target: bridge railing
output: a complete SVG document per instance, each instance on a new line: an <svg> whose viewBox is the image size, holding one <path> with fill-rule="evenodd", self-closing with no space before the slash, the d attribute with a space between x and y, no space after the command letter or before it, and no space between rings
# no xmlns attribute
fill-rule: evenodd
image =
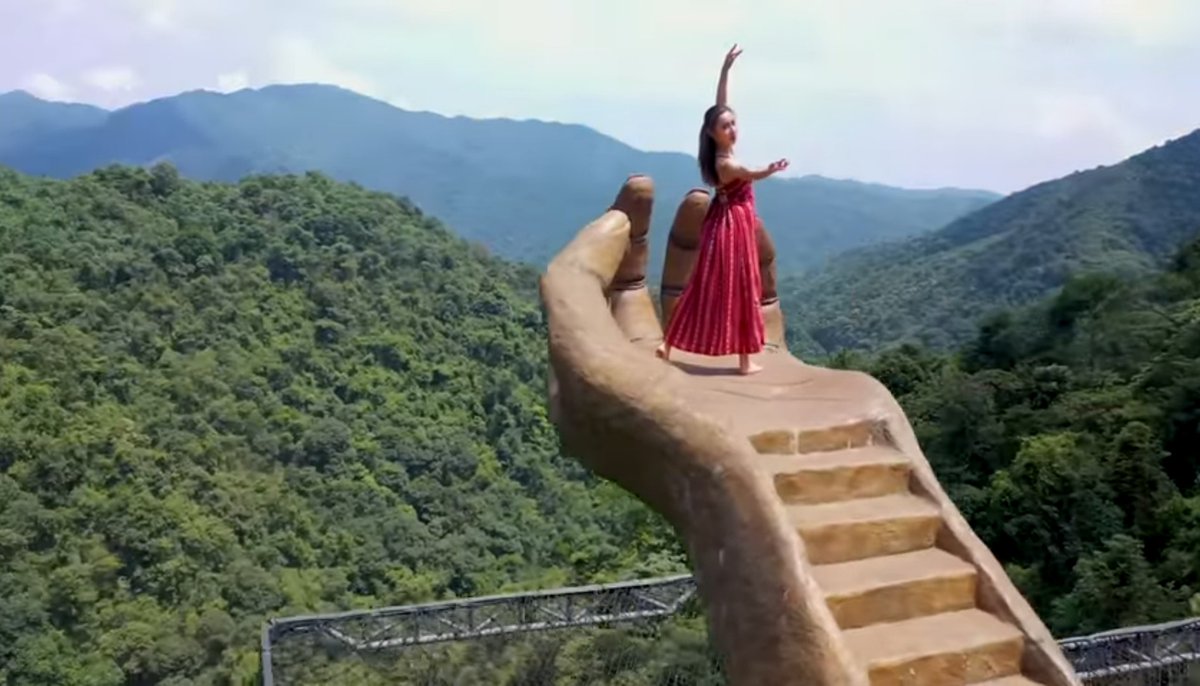
<svg viewBox="0 0 1200 686"><path fill-rule="evenodd" d="M1099 684L1200 684L1200 618L1185 620L1148 626L1125 628L1084 637L1069 638L1059 642L1083 681Z"/></svg>
<svg viewBox="0 0 1200 686"><path fill-rule="evenodd" d="M312 684L431 686L471 684L670 686L715 686L725 683L719 659L709 645L694 580L689 574L656 579L521 593L368 610L273 619L262 629L263 686L296 686ZM1059 642L1082 679L1093 686L1200 686L1200 622L1199 618L1152 626L1128 628Z"/></svg>

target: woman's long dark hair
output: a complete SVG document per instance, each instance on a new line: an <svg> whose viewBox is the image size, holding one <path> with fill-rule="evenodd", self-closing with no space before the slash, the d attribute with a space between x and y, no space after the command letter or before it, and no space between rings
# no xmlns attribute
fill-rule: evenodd
<svg viewBox="0 0 1200 686"><path fill-rule="evenodd" d="M711 134L711 130L720 116L726 112L732 112L731 108L725 105L713 105L705 112L702 126L699 136L699 145L698 160L703 181L712 187L717 188L720 184L716 166L716 144Z"/></svg>

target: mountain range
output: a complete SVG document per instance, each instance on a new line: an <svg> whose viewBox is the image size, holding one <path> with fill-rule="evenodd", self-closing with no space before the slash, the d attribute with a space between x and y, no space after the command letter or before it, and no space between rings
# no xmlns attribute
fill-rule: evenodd
<svg viewBox="0 0 1200 686"><path fill-rule="evenodd" d="M409 111L334 86L311 85L275 85L225 94L195 90L110 111L84 105L47 102L19 90L0 96L0 164L28 173L66 179L112 163L146 165L169 160L188 178L233 181L251 174L320 171L334 178L406 197L427 213L437 216L462 236L502 256L540 266L607 205L628 173L649 173L656 181L658 203L652 236L653 266L659 265L676 204L700 180L694 157L685 154L641 151L584 126L527 120L475 119ZM951 189L913 190L815 176L770 179L757 187L759 210L775 239L782 271L799 271L843 250L930 231L1000 198L989 191Z"/></svg>
<svg viewBox="0 0 1200 686"><path fill-rule="evenodd" d="M611 201L615 189L629 173L648 173L655 179L658 199L652 239L652 275L657 273L676 201L698 181L694 158L684 154L641 151L584 126L527 120L475 119L409 111L337 87L318 85L278 85L226 94L192 91L111 111L85 105L48 102L19 91L0 95L0 163L31 174L68 178L114 163L149 165L167 160L192 179L231 181L255 174L320 171L334 178L406 197L459 234L504 257L540 266ZM759 211L775 239L793 344L810 355L914 341L946 349L962 342L990 310L1032 302L1056 290L1072 272L1102 270L1131 275L1157 265L1200 229L1200 133L1192 133L1121 162L1041 183L1004 198L984 191L949 189L920 191L813 176L769 179L756 187Z"/></svg>
<svg viewBox="0 0 1200 686"><path fill-rule="evenodd" d="M1074 273L1103 272L1126 278L1160 266L1185 243L1200 234L1200 130L1152 148L1116 164L1079 172L1031 187L963 217L938 230L923 235L846 252L817 269L784 280L779 287L796 343L812 354L847 349L875 349L888 344L909 341L946 349L971 337L981 319L994 309L1024 305L1053 293Z"/></svg>

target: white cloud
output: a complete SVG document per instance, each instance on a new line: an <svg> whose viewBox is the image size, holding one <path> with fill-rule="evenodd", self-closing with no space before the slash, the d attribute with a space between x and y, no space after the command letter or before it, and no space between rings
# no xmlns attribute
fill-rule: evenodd
<svg viewBox="0 0 1200 686"><path fill-rule="evenodd" d="M1031 127L1037 136L1050 141L1087 140L1094 146L1102 146L1106 155L1119 156L1144 149L1162 141L1123 114L1114 103L1100 95L1057 92L1040 94L1034 101L1028 116Z"/></svg>
<svg viewBox="0 0 1200 686"><path fill-rule="evenodd" d="M400 109L411 110L415 109L415 108L412 102L402 97L390 97L385 99L389 104Z"/></svg>
<svg viewBox="0 0 1200 686"><path fill-rule="evenodd" d="M1200 95L1194 88L1194 64L1200 63L1200 1L1186 0L1005 0L999 2L856 0L799 3L794 0L610 0L606 3L518 0L505 5L488 0L295 0L295 26L307 40L275 49L276 61L292 62L285 73L337 83L372 94L401 95L419 108L478 116L489 114L583 122L642 148L691 150L696 119L711 98L723 51L736 40L746 51L733 77L732 95L743 125L743 154L754 159L788 153L798 173L816 169L870 180L931 185L967 183L1005 190L1100 161L1112 161L1196 126Z"/></svg>
<svg viewBox="0 0 1200 686"><path fill-rule="evenodd" d="M240 2L236 0L104 0L105 4L114 4L123 10L123 14L143 30L143 38L153 40L155 36L166 35L173 39L188 38L200 38L210 41L215 45L227 42L232 24L251 24L255 29L267 31L280 20L281 15L278 3L262 2ZM289 5L286 16L290 18L294 13ZM329 9L336 11L335 5L330 4ZM293 0L299 4L307 0ZM92 4L102 4L92 0Z"/></svg>
<svg viewBox="0 0 1200 686"><path fill-rule="evenodd" d="M273 41L269 58L271 81L283 83L320 83L340 86L368 96L386 99L384 89L374 80L357 71L340 66L327 57L306 37L294 34L280 35Z"/></svg>
<svg viewBox="0 0 1200 686"><path fill-rule="evenodd" d="M128 0L144 26L157 31L170 31L177 27L177 15L178 9L176 0Z"/></svg>
<svg viewBox="0 0 1200 686"><path fill-rule="evenodd" d="M237 91L249 87L249 78L246 72L240 70L233 72L220 74L217 78L217 87L218 91L226 93Z"/></svg>
<svg viewBox="0 0 1200 686"><path fill-rule="evenodd" d="M47 73L39 72L27 77L25 85L32 94L42 99L54 101L64 101L69 99L73 90L69 85Z"/></svg>
<svg viewBox="0 0 1200 686"><path fill-rule="evenodd" d="M109 66L105 67L96 67L85 72L82 79L91 86L106 93L130 92L141 86L141 80L133 69L127 66Z"/></svg>
<svg viewBox="0 0 1200 686"><path fill-rule="evenodd" d="M1195 0L1059 0L1059 2L1040 2L1031 14L1035 16L1041 11L1053 21L1079 25L1130 41L1139 46L1166 45L1188 37L1188 16L1194 17Z"/></svg>
<svg viewBox="0 0 1200 686"><path fill-rule="evenodd" d="M641 148L692 150L697 118L711 99L723 51L736 40L747 50L734 74L731 94L742 118L745 157L789 156L797 173L816 171L894 183L971 184L1006 189L1101 161L1110 161L1200 125L1200 90L1195 89L1195 65L1200 63L1200 0L906 0L842 0L831 2L784 0L610 0L606 3L536 0L294 0L283 13L275 3L215 0L110 0L122 9L112 15L133 29L128 61L146 82L145 92L165 93L209 84L226 91L252 84L318 82L340 85L403 107L455 114L524 117L585 123ZM44 0L75 8L82 0Z"/></svg>
<svg viewBox="0 0 1200 686"><path fill-rule="evenodd" d="M84 5L83 0L50 0L47 4L49 8L48 16L54 20L65 20L79 14Z"/></svg>

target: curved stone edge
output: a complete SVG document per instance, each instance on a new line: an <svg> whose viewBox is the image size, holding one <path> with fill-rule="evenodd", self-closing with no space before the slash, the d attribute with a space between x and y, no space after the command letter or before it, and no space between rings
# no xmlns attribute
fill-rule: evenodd
<svg viewBox="0 0 1200 686"><path fill-rule="evenodd" d="M755 449L747 438L732 435L714 421L686 409L679 370L659 362L634 345L618 322L611 296L613 282L629 252L633 221L618 197L613 207L583 229L550 263L538 284L549 322L551 418L559 428L565 450L601 476L611 479L664 515L680 535L692 561L701 595L706 601L710 631L733 685L869 686L864 671L854 662L810 569L800 537L790 525L769 477L754 468ZM622 189L623 194L639 192L633 178Z"/></svg>

